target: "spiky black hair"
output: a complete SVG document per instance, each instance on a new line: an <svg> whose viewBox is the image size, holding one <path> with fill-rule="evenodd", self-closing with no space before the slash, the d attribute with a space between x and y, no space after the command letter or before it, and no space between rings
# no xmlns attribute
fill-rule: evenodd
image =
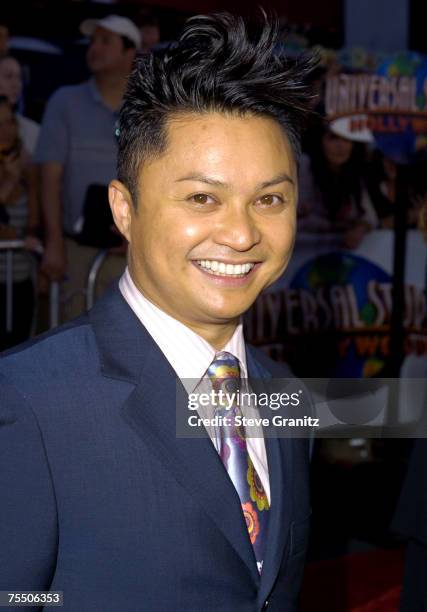
<svg viewBox="0 0 427 612"><path fill-rule="evenodd" d="M118 140L118 178L128 187L136 206L138 169L143 160L160 154L167 148L166 121L177 113L229 112L240 115L258 115L272 117L283 127L297 159L300 152L300 135L304 121L310 110L308 79L310 73L316 65L316 58L310 55L295 61L274 53L278 41L278 21L263 12L263 20L256 24L247 24L242 17L226 13L193 17L188 20L177 43L160 56L148 55L138 59L130 76L119 119Z"/></svg>

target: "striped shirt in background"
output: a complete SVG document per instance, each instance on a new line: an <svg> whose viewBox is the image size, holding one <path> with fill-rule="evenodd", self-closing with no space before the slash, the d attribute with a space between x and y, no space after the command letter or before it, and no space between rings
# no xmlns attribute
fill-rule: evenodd
<svg viewBox="0 0 427 612"><path fill-rule="evenodd" d="M28 217L28 208L27 195L24 194L14 203L3 207L9 217L8 225L16 230L17 234L17 239L23 239ZM20 282L31 278L33 260L31 254L27 252L15 251L13 254L13 283ZM0 283L6 283L6 252L0 252Z"/></svg>

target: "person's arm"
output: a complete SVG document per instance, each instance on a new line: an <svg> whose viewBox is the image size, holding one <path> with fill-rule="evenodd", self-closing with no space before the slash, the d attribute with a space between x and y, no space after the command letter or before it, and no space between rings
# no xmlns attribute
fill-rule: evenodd
<svg viewBox="0 0 427 612"><path fill-rule="evenodd" d="M0 486L1 494L0 515L0 591L48 590L55 572L58 537L56 499L49 466L42 436L37 420L29 404L0 374Z"/></svg>
<svg viewBox="0 0 427 612"><path fill-rule="evenodd" d="M66 90L62 89L55 93L49 101L42 123L35 154L35 162L40 165L42 219L44 223L45 239L45 249L42 261L41 270L52 280L62 280L66 269L66 263L62 222L62 210L63 194L62 189L64 169L69 149L68 116L70 111L69 106L69 97Z"/></svg>
<svg viewBox="0 0 427 612"><path fill-rule="evenodd" d="M46 240L44 253L42 261L41 270L47 275L50 280L57 281L61 280L64 276L66 268L65 243L62 227L62 184L64 169L63 165L58 162L46 162L41 165L41 193L42 209Z"/></svg>

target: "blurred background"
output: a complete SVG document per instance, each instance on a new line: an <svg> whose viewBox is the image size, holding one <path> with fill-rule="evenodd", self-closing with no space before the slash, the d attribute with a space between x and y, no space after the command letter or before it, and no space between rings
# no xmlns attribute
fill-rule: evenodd
<svg viewBox="0 0 427 612"><path fill-rule="evenodd" d="M314 113L305 130L299 171L300 185L297 240L293 258L283 278L261 296L246 317L246 338L277 360L288 362L295 374L303 378L425 378L427 373L426 278L427 163L425 155L427 128L408 145L408 133L395 133L393 142L371 131L358 132L326 115L325 92L331 79L344 75L382 75L413 78L426 102L427 44L422 0L329 0L326 4L313 0L271 0L261 5L275 10L280 19L281 42L277 50L295 61L305 52L316 51L321 61L312 77ZM246 0L159 0L155 1L3 0L0 10L0 350L7 349L81 312L99 296L107 282L125 267L125 247L110 225L105 186L114 175L115 153L114 130L121 99L114 99L115 84L124 85L128 53L158 53L177 38L185 20L195 13L225 10L253 16L259 3ZM381 427L368 437L333 438L333 433L312 442L312 473L313 520L307 570L301 598L301 611L356 612L398 611L401 591L405 538L392 523L413 443L404 426L414 417L397 400L391 408L395 421L402 424L400 439L384 436ZM112 14L127 17L133 23L99 29L95 24L86 36L79 27L88 18L101 19ZM90 222L93 211L102 217L102 232ZM425 395L405 401L425 409ZM105 30L122 38L118 52ZM85 159L83 180L75 156ZM73 132L73 125L86 127Z"/></svg>

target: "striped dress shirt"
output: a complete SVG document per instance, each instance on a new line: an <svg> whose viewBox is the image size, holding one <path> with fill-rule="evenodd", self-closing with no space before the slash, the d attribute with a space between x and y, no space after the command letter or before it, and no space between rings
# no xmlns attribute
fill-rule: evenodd
<svg viewBox="0 0 427 612"><path fill-rule="evenodd" d="M119 288L125 300L151 336L185 386L188 393L193 393L202 381L207 382L207 370L217 352L209 343L182 323L161 310L144 296L136 286L127 267L119 282ZM247 437L247 444L248 452L262 483L270 504L270 489L267 460L264 439L260 437ZM246 355L242 321L240 322L230 340L221 350L231 353L239 359L242 378L248 378Z"/></svg>

